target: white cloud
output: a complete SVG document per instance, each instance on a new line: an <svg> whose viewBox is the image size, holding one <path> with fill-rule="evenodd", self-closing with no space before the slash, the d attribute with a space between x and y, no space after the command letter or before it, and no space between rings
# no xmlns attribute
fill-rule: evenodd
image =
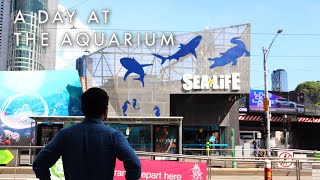
<svg viewBox="0 0 320 180"><path fill-rule="evenodd" d="M73 18L73 23L69 25L69 19L67 18L63 19L65 20L64 24L58 23L57 26L57 40L56 45L57 49L56 60L56 69L59 70L73 70L75 69L75 65L76 59L84 55L88 55L88 53L83 51L87 50L91 53L99 49L99 48L94 45L94 37L93 35L94 31L90 29L90 27L80 21L80 19L76 17L76 13ZM76 41L76 36L80 33L84 33L88 34L90 38L89 47L82 47L78 45ZM66 44L64 46L60 46L66 33L70 36L71 42L73 43L73 47ZM65 6L59 5L59 11L64 14L67 15ZM74 26L77 29L70 29Z"/></svg>

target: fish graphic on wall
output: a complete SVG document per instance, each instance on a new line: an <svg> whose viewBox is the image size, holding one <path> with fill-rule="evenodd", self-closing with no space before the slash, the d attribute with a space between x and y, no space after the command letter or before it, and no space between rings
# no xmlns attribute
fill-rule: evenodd
<svg viewBox="0 0 320 180"><path fill-rule="evenodd" d="M126 78L132 73L138 74L139 76L138 78L134 78L134 80L137 80L141 82L143 87L144 87L144 81L145 73L143 69L143 67L150 66L154 64L141 64L138 62L133 58L122 58L121 57L120 62L125 69L127 69L127 71L124 76L124 81L126 81Z"/></svg>
<svg viewBox="0 0 320 180"><path fill-rule="evenodd" d="M126 116L127 116L126 112L128 108L128 105L132 104L128 101L125 101L122 107L123 115Z"/></svg>
<svg viewBox="0 0 320 180"><path fill-rule="evenodd" d="M135 110L139 110L141 108L136 107L137 105L137 99L134 98L133 101L133 107Z"/></svg>
<svg viewBox="0 0 320 180"><path fill-rule="evenodd" d="M159 117L160 115L160 108L157 106L155 106L153 110L156 116Z"/></svg>
<svg viewBox="0 0 320 180"><path fill-rule="evenodd" d="M180 44L179 50L175 53L172 55L167 56L169 57L164 57L160 55L156 54L152 54L156 57L160 59L161 59L161 64L163 64L168 60L177 59L175 60L179 61L179 59L191 53L192 54L193 54L195 58L197 58L196 49L200 43L202 38L202 36L198 35L200 36L197 36L191 40L186 44Z"/></svg>
<svg viewBox="0 0 320 180"><path fill-rule="evenodd" d="M214 62L210 67L211 69L220 66L224 66L232 62L233 67L234 66L237 65L237 59L245 54L247 58L248 57L250 56L250 52L246 49L246 46L243 41L237 39L241 38L239 37L235 37L230 40L230 43L237 45L229 49L225 52L224 53L220 53L221 57L213 58L208 58L209 61L213 61Z"/></svg>

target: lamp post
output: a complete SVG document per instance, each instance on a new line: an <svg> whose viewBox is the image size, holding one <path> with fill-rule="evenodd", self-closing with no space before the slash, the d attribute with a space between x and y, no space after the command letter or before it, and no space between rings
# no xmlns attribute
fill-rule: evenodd
<svg viewBox="0 0 320 180"><path fill-rule="evenodd" d="M274 38L267 49L263 47L264 61L264 90L265 94L264 105L265 106L264 108L266 117L267 125L267 136L266 140L267 156L269 157L271 156L270 147L270 126L271 114L269 108L269 104L268 89L267 72L267 58L270 51L270 49L274 41L279 34L283 32L282 28L281 30L280 28L277 32L276 36Z"/></svg>

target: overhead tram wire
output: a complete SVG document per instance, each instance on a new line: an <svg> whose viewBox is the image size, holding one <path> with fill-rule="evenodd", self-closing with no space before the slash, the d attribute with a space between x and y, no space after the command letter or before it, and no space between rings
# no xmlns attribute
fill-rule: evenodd
<svg viewBox="0 0 320 180"><path fill-rule="evenodd" d="M68 11L83 4L88 1L90 0L86 0L82 2L66 10L67 11Z"/></svg>
<svg viewBox="0 0 320 180"><path fill-rule="evenodd" d="M182 30L162 30L156 29L158 30L152 29L133 29L115 28L78 28L76 29L83 30L95 30L100 31L98 30L117 31L122 31L141 32L176 32L187 33L191 33L204 32L201 30L196 31L194 30L190 31ZM285 34L281 34L281 36L320 36L320 33L283 33ZM272 33L263 33L265 32L257 33L250 32L252 33L250 33L224 32L226 34L235 34L254 35L275 35ZM63 27L59 28L46 28L49 29L58 29L56 30L71 29L67 27L66 27ZM10 29L1 29L4 30L12 30ZM72 7L73 8L79 6L80 4L79 5ZM82 3L82 4L87 1L90 1L88 0L87 0ZM218 32L218 29L211 29L213 30L217 30ZM67 10L70 10L71 8L70 9Z"/></svg>

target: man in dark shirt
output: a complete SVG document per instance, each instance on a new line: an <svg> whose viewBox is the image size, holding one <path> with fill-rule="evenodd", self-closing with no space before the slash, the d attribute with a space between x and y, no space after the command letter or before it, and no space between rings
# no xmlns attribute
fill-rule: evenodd
<svg viewBox="0 0 320 180"><path fill-rule="evenodd" d="M81 97L82 105L82 110L85 115L85 118L82 122L69 127L61 129L54 138L37 156L33 164L33 169L37 177L41 180L50 180L50 173L49 168L53 166L62 155L65 179L68 180L113 180L114 172L116 157L123 162L126 173L126 179L135 180L139 179L141 175L141 166L140 161L129 144L122 132L116 130L105 125L102 121L107 119L108 105L109 98L107 94L104 90L97 88L91 88L84 93Z"/></svg>

